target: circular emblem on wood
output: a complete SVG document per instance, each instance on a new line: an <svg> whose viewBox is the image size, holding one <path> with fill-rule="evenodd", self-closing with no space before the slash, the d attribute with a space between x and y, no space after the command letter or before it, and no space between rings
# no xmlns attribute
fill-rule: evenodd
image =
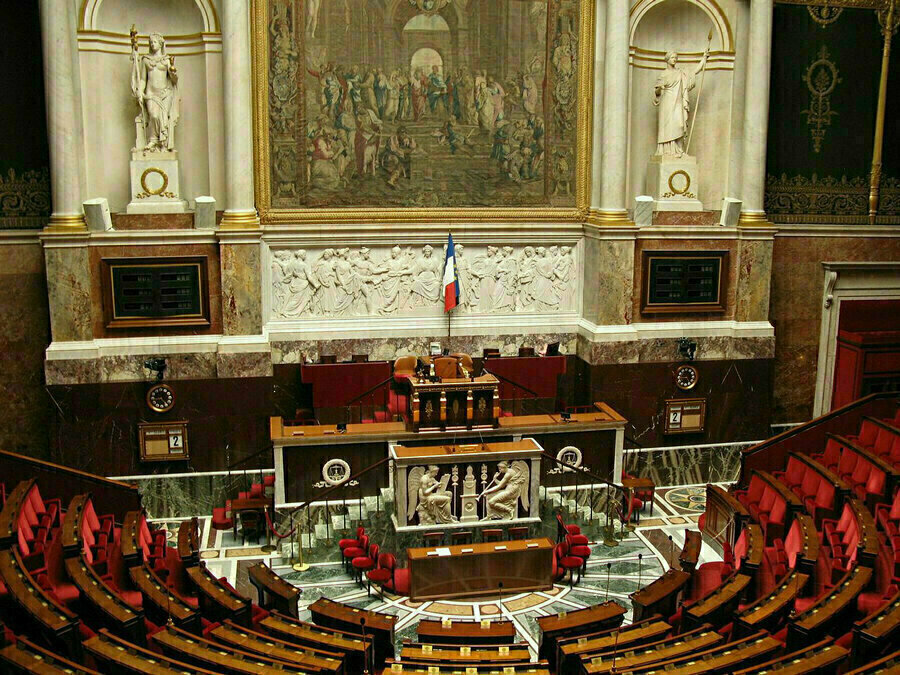
<svg viewBox="0 0 900 675"><path fill-rule="evenodd" d="M324 480L328 485L333 486L343 483L350 477L350 466L345 460L337 458L330 460L324 464L322 471L322 476Z"/></svg>
<svg viewBox="0 0 900 675"><path fill-rule="evenodd" d="M676 195L685 195L688 193L691 183L690 175L685 170L676 170L668 177L668 186L671 192ZM683 178L683 186L677 188L675 184L677 176ZM681 183L682 181L676 181Z"/></svg>
<svg viewBox="0 0 900 675"><path fill-rule="evenodd" d="M557 453L557 460L568 465L576 468L581 466L583 458L582 450L574 446L565 446Z"/></svg>
<svg viewBox="0 0 900 675"><path fill-rule="evenodd" d="M140 181L141 186L147 195L161 195L165 192L169 182L169 178L165 172L158 168L150 167L145 169L141 176ZM159 187L151 189L147 183L147 177L153 174L158 174L163 181Z"/></svg>

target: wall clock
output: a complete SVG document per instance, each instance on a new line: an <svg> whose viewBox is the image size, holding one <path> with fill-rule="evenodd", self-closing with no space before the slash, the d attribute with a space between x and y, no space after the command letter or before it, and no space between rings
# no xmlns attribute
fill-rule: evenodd
<svg viewBox="0 0 900 675"><path fill-rule="evenodd" d="M678 366L675 372L675 383L678 388L686 391L691 389L696 385L699 378L698 370L693 366L685 364L685 365Z"/></svg>
<svg viewBox="0 0 900 675"><path fill-rule="evenodd" d="M171 410L175 402L175 395L173 390L168 384L160 383L153 386L147 391L146 400L148 407L155 412L159 413L163 413Z"/></svg>

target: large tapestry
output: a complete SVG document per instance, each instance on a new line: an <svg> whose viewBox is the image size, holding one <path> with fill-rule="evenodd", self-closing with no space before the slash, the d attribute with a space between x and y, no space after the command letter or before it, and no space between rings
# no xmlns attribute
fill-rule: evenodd
<svg viewBox="0 0 900 675"><path fill-rule="evenodd" d="M866 222L869 208L869 190L879 81L881 74L883 36L875 10L812 3L808 4L775 4L765 211L773 222L818 222L847 223ZM879 215L895 219L900 212L900 161L892 150L900 138L898 134L898 98L895 85L899 50L893 49L884 140L884 156Z"/></svg>
<svg viewBox="0 0 900 675"><path fill-rule="evenodd" d="M589 23L579 0L257 0L254 15L257 102L257 197L264 219L277 220L278 212L324 214L340 219L342 211L376 217L386 209L435 209L435 214L450 210L479 209L467 217L477 221L489 208L522 209L522 218L538 216L534 209L575 210L586 170L578 171L589 155L584 130L587 105L579 88L589 79L580 74Z"/></svg>

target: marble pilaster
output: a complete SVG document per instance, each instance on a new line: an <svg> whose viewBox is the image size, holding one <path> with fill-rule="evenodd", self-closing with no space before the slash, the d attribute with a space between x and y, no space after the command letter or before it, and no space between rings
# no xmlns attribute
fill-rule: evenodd
<svg viewBox="0 0 900 675"><path fill-rule="evenodd" d="M47 111L47 128L49 145L52 209L48 227L52 229L78 230L86 229L82 206L84 175L84 148L80 146L83 136L81 117L79 74L76 65L75 39L76 35L75 3L55 0L40 0L41 33L43 52L44 82Z"/></svg>
<svg viewBox="0 0 900 675"><path fill-rule="evenodd" d="M633 318L632 297L633 293L635 244L634 239L597 239L586 236L585 245L583 317L596 325L615 325L630 324Z"/></svg>
<svg viewBox="0 0 900 675"><path fill-rule="evenodd" d="M44 252L47 281L47 289L50 314L51 335L54 342L75 341L86 341L92 339L92 315L90 258L86 233L83 241L68 238L68 245L59 247L51 245L45 238Z"/></svg>
<svg viewBox="0 0 900 675"><path fill-rule="evenodd" d="M769 317L769 301L772 266L773 240L741 240L738 245L738 274L736 295L735 319L739 321L767 321Z"/></svg>
<svg viewBox="0 0 900 675"><path fill-rule="evenodd" d="M599 211L602 217L623 220L626 214L626 182L629 70L629 0L609 0L606 4L605 77L603 91L603 132L600 167L602 171L600 207Z"/></svg>
<svg viewBox="0 0 900 675"><path fill-rule="evenodd" d="M252 109L250 39L249 15L250 3L232 0L222 3L221 21L223 38L226 196L224 214L219 227L225 229L242 229L260 226L254 200L252 133Z"/></svg>
<svg viewBox="0 0 900 675"><path fill-rule="evenodd" d="M239 242L222 241L220 250L222 293L223 329L224 335L259 335L262 329L262 294L259 282L261 271L261 250L258 243L246 243L243 239Z"/></svg>
<svg viewBox="0 0 900 675"><path fill-rule="evenodd" d="M593 85L594 103L592 112L593 116L591 191L590 205L592 210L600 208L602 190L603 144L604 137L603 116L603 99L605 91L604 82L606 56L605 52L606 44L606 3L598 0L595 5L594 62L594 81Z"/></svg>
<svg viewBox="0 0 900 675"><path fill-rule="evenodd" d="M742 220L746 222L761 222L765 220L764 197L766 170L766 149L769 100L773 10L773 0L753 0L750 4L750 25L747 52L749 61L747 71L744 111L742 185L741 197L743 201Z"/></svg>

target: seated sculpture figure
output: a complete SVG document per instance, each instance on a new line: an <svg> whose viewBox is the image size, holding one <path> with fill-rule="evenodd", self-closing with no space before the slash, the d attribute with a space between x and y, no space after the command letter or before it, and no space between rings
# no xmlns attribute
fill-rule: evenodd
<svg viewBox="0 0 900 675"><path fill-rule="evenodd" d="M435 465L429 465L427 470L422 467L415 467L409 472L408 481L408 502L407 517L409 521L417 513L419 525L428 525L458 522L457 518L452 514L452 493L446 488L451 475L446 474L438 481L439 468Z"/></svg>
<svg viewBox="0 0 900 675"><path fill-rule="evenodd" d="M521 498L526 511L529 507L529 470L526 462L518 460L510 463L502 460L498 465L498 469L490 485L481 493L480 498L485 498L485 519L494 519L511 520L516 518L518 514L518 503Z"/></svg>

